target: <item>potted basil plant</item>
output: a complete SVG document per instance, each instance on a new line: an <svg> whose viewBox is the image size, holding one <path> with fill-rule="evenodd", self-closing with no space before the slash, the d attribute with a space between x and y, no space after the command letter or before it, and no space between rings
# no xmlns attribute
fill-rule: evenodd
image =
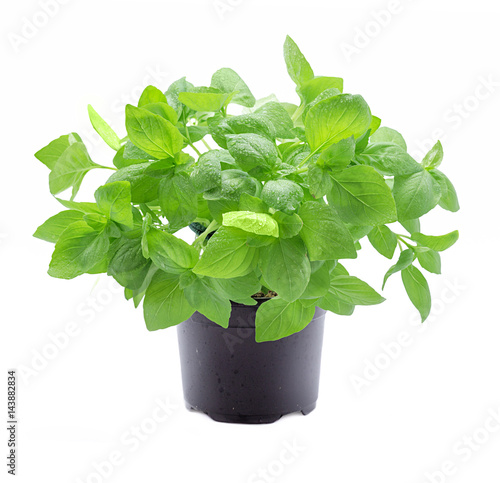
<svg viewBox="0 0 500 483"><path fill-rule="evenodd" d="M342 78L317 76L292 39L287 37L284 47L286 66L300 100L299 105L280 102L274 96L257 101L243 80L232 69L222 68L212 76L210 86L196 87L182 77L165 91L148 85L136 105L126 105L126 137L121 137L89 106L90 122L114 153L113 166L94 162L77 133L60 136L34 155L49 168L49 189L65 209L42 224L33 236L56 244L48 271L53 278L72 279L83 274L107 273L124 287L125 298L138 307L142 302L146 327L152 331L178 325L185 403L219 421L254 423L271 422L292 411L310 412L316 405L325 310L343 316L351 315L357 305L377 305L385 299L365 282L350 274L340 261L356 258L365 238L382 257L396 259L383 278L383 285L398 271L409 297L424 321L429 314L431 301L428 284L421 270L440 274L440 253L458 241L458 231L438 236L421 233L419 218L438 206L453 213L460 208L452 182L439 169L444 154L439 141L419 163L409 155L402 134L381 124L362 96L344 93ZM92 201L75 201L85 174L93 169L110 169L114 171ZM190 244L178 233L188 226L197 234ZM70 189L69 201L59 196Z"/></svg>

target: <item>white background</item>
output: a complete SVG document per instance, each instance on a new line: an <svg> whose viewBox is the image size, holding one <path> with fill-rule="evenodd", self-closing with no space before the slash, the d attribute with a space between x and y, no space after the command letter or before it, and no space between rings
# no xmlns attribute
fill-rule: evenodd
<svg viewBox="0 0 500 483"><path fill-rule="evenodd" d="M492 425L491 412L500 419L500 353L498 255L500 65L500 6L492 0L269 1L247 0L149 1L59 0L48 17L37 0L5 0L1 23L2 145L0 244L1 342L2 367L19 369L19 453L17 482L81 482L285 482L322 481L399 483L500 481L500 421ZM297 101L282 59L282 44L287 33L296 40L318 75L344 76L346 92L361 93L384 124L402 131L417 159L438 133L446 149L443 167L459 192L462 209L457 215L438 209L423 220L423 232L437 235L459 228L462 239L443 256L443 276L428 276L435 300L429 321L421 327L396 275L390 281L384 293L388 301L380 306L357 309L354 317L327 316L319 407L310 416L292 415L272 425L251 426L218 424L201 414L187 412L183 407L176 330L148 333L141 317L105 277L84 276L69 282L50 278L46 273L52 246L31 236L37 226L61 208L48 192L48 171L32 154L57 136L76 130L88 141L94 161L110 165L112 151L94 139L85 109L89 102L124 136L125 132L120 112L125 103L136 101L143 87L152 83L165 90L171 82L185 75L195 84L208 85L212 73L223 65L237 70L259 98L275 92L282 101ZM365 243L359 259L348 264L351 271L379 289L384 271L391 265ZM112 451L121 453L120 464L106 477L91 476ZM169 398L177 407L167 419L151 427L151 415L163 415L156 399ZM79 200L87 199L107 174L92 172L86 179ZM52 341L72 324L72 335L63 348L54 350ZM151 433L136 445L129 431L141 425ZM2 431L0 439L3 461L8 433ZM298 450L279 462L287 445ZM6 408L4 372L0 407ZM467 451L465 437L471 437L474 450ZM392 348L392 360L385 355L383 346ZM265 479L257 476L258 470L267 471Z"/></svg>

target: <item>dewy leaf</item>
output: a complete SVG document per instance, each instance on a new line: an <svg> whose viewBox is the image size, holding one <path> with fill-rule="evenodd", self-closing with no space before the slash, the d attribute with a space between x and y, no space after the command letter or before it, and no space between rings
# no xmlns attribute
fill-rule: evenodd
<svg viewBox="0 0 500 483"><path fill-rule="evenodd" d="M299 86L314 78L314 74L312 68L299 49L296 43L287 35L284 46L284 56L288 73L291 79Z"/></svg>
<svg viewBox="0 0 500 483"><path fill-rule="evenodd" d="M410 265L401 272L403 283L407 293L412 303L420 313L422 321L423 323L425 321L430 313L431 307L431 296L428 284L424 276L417 268L412 265Z"/></svg>
<svg viewBox="0 0 500 483"><path fill-rule="evenodd" d="M109 240L107 235L103 232L97 232L83 221L77 221L69 226L61 235L56 244L55 248L49 268L49 275L56 278L71 279L89 271L106 257L109 247Z"/></svg>
<svg viewBox="0 0 500 483"><path fill-rule="evenodd" d="M62 136L53 141L46 146L35 153L35 157L44 164L51 170L53 169L56 163L67 148L72 144L79 142L81 143L82 141L79 135L75 133L70 133L70 134Z"/></svg>
<svg viewBox="0 0 500 483"><path fill-rule="evenodd" d="M273 142L276 138L276 131L273 124L267 119L260 114L252 113L244 114L227 119L227 125L233 134L255 134L263 136Z"/></svg>
<svg viewBox="0 0 500 483"><path fill-rule="evenodd" d="M453 212L457 212L460 208L457 194L455 189L453 185L449 179L440 171L436 169L431 169L430 174L439 184L441 188L441 196L439 202L439 206L446 210Z"/></svg>
<svg viewBox="0 0 500 483"><path fill-rule="evenodd" d="M382 288L383 290L389 277L395 273L399 271L403 270L412 264L414 259L414 253L410 248L401 252L400 256L396 264L391 267L387 272L384 277Z"/></svg>
<svg viewBox="0 0 500 483"><path fill-rule="evenodd" d="M188 82L184 76L183 78L179 79L171 84L168 89L165 93L167 99L167 103L176 110L179 115L183 112L183 106L179 99L179 94L182 92L188 92L194 88L193 84Z"/></svg>
<svg viewBox="0 0 500 483"><path fill-rule="evenodd" d="M295 238L278 239L271 245L261 249L261 268L264 279L271 289L278 293L279 296L285 300L292 301L300 297L306 288L309 281L311 270L310 263L306 254L306 248L300 237L293 237Z"/></svg>
<svg viewBox="0 0 500 483"><path fill-rule="evenodd" d="M278 160L278 152L274 143L259 135L251 133L246 134L230 135L226 136L228 149L231 155L236 161L239 167L245 171L249 171L252 169L260 166L270 168L274 167Z"/></svg>
<svg viewBox="0 0 500 483"><path fill-rule="evenodd" d="M117 171L108 179L108 183L119 181L130 183L131 195L131 201L134 203L147 203L158 199L158 191L160 180L152 177L148 175L148 170L154 163L146 163L136 164L122 168Z"/></svg>
<svg viewBox="0 0 500 483"><path fill-rule="evenodd" d="M149 84L144 90L141 95L138 103L138 107L143 107L149 104L162 102L164 103L168 103L165 94L163 93L157 88Z"/></svg>
<svg viewBox="0 0 500 483"><path fill-rule="evenodd" d="M100 187L95 193L96 202L98 207L107 218L128 227L133 227L133 220L131 200L131 194L130 183L127 181L116 181Z"/></svg>
<svg viewBox="0 0 500 483"><path fill-rule="evenodd" d="M334 206L343 221L359 225L370 225L374 226L395 221L396 217L396 207L391 192L384 179L374 168L367 166L355 166L338 173L332 173L333 188L328 197L329 203Z"/></svg>
<svg viewBox="0 0 500 483"><path fill-rule="evenodd" d="M223 92L230 94L236 92L236 94L231 98L231 102L237 104L247 107L253 107L255 104L255 98L246 84L236 72L229 68L223 68L214 73L211 80L211 86Z"/></svg>
<svg viewBox="0 0 500 483"><path fill-rule="evenodd" d="M331 176L329 168L324 168L320 167L315 164L311 164L308 169L307 174L307 181L309 186L309 190L315 198L322 198L326 195L331 191L333 185Z"/></svg>
<svg viewBox="0 0 500 483"><path fill-rule="evenodd" d="M268 102L255 110L255 114L260 115L271 123L275 129L276 137L283 139L286 139L295 137L291 132L294 126L290 116L285 108L279 102Z"/></svg>
<svg viewBox="0 0 500 483"><path fill-rule="evenodd" d="M388 227L384 225L380 225L373 228L368 235L368 239L372 245L380 254L389 259L393 258L395 250L397 247L397 237Z"/></svg>
<svg viewBox="0 0 500 483"><path fill-rule="evenodd" d="M420 233L413 233L410 238L418 243L418 244L436 251L442 251L446 250L456 243L459 237L459 232L456 230L445 235L439 236L430 236L424 235Z"/></svg>
<svg viewBox="0 0 500 483"><path fill-rule="evenodd" d="M221 179L221 187L204 192L204 198L208 200L216 200L223 199L238 202L242 194L246 193L252 196L256 194L257 188L257 181L244 171L233 169L222 170ZM238 211L236 209L228 211Z"/></svg>
<svg viewBox="0 0 500 483"><path fill-rule="evenodd" d="M183 291L179 286L179 276L160 271L158 271L154 276L149 286L146 291L144 302L144 316L146 324L148 330L152 331L177 325L191 317L195 310L188 302Z"/></svg>
<svg viewBox="0 0 500 483"><path fill-rule="evenodd" d="M442 162L444 155L443 148L441 142L437 140L437 142L426 155L422 161L422 166L427 169L431 170L438 167Z"/></svg>
<svg viewBox="0 0 500 483"><path fill-rule="evenodd" d="M397 206L398 219L403 221L418 218L430 211L436 206L440 198L441 192L439 183L431 176L426 169L417 173L395 177L394 182L393 195Z"/></svg>
<svg viewBox="0 0 500 483"><path fill-rule="evenodd" d="M131 105L126 105L126 126L128 135L131 142L140 149L156 158L160 159L173 156L183 148L184 143L184 139L180 132L173 124L162 117L143 108L137 108Z"/></svg>
<svg viewBox="0 0 500 483"><path fill-rule="evenodd" d="M279 237L279 227L277 221L268 214L260 213L256 213L249 211L236 211L223 214L223 226L230 226L241 229L245 231L259 235L263 235L275 237Z"/></svg>
<svg viewBox="0 0 500 483"><path fill-rule="evenodd" d="M254 260L256 253L256 249L248 246L247 241L248 232L232 227L221 227L217 231L209 240L199 261L193 270L195 274L226 279L244 276L252 271L255 264Z"/></svg>
<svg viewBox="0 0 500 483"><path fill-rule="evenodd" d="M349 137L353 136L357 138L363 135L369 127L371 122L371 115L369 107L365 101L360 95L341 94L319 102L309 109L305 119L305 131L307 140L312 150L318 151L323 150L331 145Z"/></svg>
<svg viewBox="0 0 500 483"><path fill-rule="evenodd" d="M328 89L335 88L341 93L343 90L343 79L335 77L327 77L319 76L321 77L316 77L302 84L298 90L299 95L303 100L304 104L308 104L312 102L321 94Z"/></svg>
<svg viewBox="0 0 500 483"><path fill-rule="evenodd" d="M191 180L194 187L198 193L201 193L216 188L220 188L221 184L221 163L220 161L223 151L217 150L211 150L201 155L198 160L191 174Z"/></svg>
<svg viewBox="0 0 500 483"><path fill-rule="evenodd" d="M390 128L386 127L380 127L376 132L371 135L370 140L373 143L391 143L399 146L405 151L407 151L407 145L402 135L398 132Z"/></svg>
<svg viewBox="0 0 500 483"><path fill-rule="evenodd" d="M178 97L180 102L197 112L216 112L220 111L228 99L230 94L222 92L220 90L212 88L203 88L196 88L190 92L181 92Z"/></svg>
<svg viewBox="0 0 500 483"><path fill-rule="evenodd" d="M276 210L281 211L287 214L291 214L298 209L304 197L304 193L301 187L291 180L280 179L278 180L271 180L266 183L262 191L262 198L265 203Z"/></svg>
<svg viewBox="0 0 500 483"><path fill-rule="evenodd" d="M417 253L417 258L421 266L426 270L432 273L441 274L441 259L440 254L436 251L429 249L430 250L420 251L420 249Z"/></svg>
<svg viewBox="0 0 500 483"><path fill-rule="evenodd" d="M329 292L341 301L351 305L373 305L382 303L385 299L366 283L356 277L343 275L332 277L330 283Z"/></svg>
<svg viewBox="0 0 500 483"><path fill-rule="evenodd" d="M333 260L345 258L356 258L357 254L351 234L339 217L331 207L325 204L314 201L309 201L302 204L299 211L299 215L303 222L303 227L300 234L307 248L310 260L312 261L321 260Z"/></svg>
<svg viewBox="0 0 500 483"><path fill-rule="evenodd" d="M291 238L299 234L303 226L303 223L300 217L295 213L291 215L288 215L282 212L278 211L273 214L273 218L278 222L279 228L279 236L282 238Z"/></svg>
<svg viewBox="0 0 500 483"><path fill-rule="evenodd" d="M342 170L348 166L355 155L355 141L353 137L344 139L330 146L329 148L322 152L317 161L317 165L321 167L326 167L338 170Z"/></svg>
<svg viewBox="0 0 500 483"><path fill-rule="evenodd" d="M378 170L381 174L390 176L411 174L422 171L422 167L401 147L397 145L389 143L378 143L371 144L364 150L362 154L358 154L356 158L359 163L371 166Z"/></svg>
<svg viewBox="0 0 500 483"><path fill-rule="evenodd" d="M120 138L104 119L97 113L93 107L89 103L88 108L88 112L91 123L94 128L99 135L105 142L107 145L116 151L120 150L121 146Z"/></svg>
<svg viewBox="0 0 500 483"><path fill-rule="evenodd" d="M59 238L66 228L73 223L82 220L83 216L82 212L74 210L67 210L59 213L46 220L36 231L33 236L40 239L53 243L56 243Z"/></svg>
<svg viewBox="0 0 500 483"><path fill-rule="evenodd" d="M79 141L70 145L59 158L52 170L49 176L49 180L50 192L54 195L58 194L73 186L72 199L76 196L84 177L89 170L102 167L91 160L84 144Z"/></svg>
<svg viewBox="0 0 500 483"><path fill-rule="evenodd" d="M313 319L315 312L314 306L305 307L300 301L288 302L278 297L265 302L257 310L255 323L256 327L256 341L261 342L277 340L291 335L304 329Z"/></svg>
<svg viewBox="0 0 500 483"><path fill-rule="evenodd" d="M239 211L252 211L258 213L268 213L269 210L266 204L259 198L251 195L245 192L243 192L240 197L239 202Z"/></svg>

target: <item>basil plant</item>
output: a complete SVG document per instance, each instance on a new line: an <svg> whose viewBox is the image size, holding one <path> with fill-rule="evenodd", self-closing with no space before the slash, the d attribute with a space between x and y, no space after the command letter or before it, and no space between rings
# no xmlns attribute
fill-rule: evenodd
<svg viewBox="0 0 500 483"><path fill-rule="evenodd" d="M273 96L257 101L239 74L226 67L214 73L209 87L196 87L183 78L173 83L165 93L151 85L144 90L136 106L126 105L126 137L119 136L89 105L90 122L106 144L115 152L112 166L94 163L77 133L60 136L34 155L49 168L49 188L54 196L71 189L70 201L57 197L65 209L42 224L33 236L56 244L48 271L50 276L69 280L80 275L107 273L124 287L125 297L137 306L142 302L147 329L155 330L177 325L198 311L223 328L228 326L232 302L255 306L259 297L269 298L256 311L256 341L278 340L301 330L310 322L317 307L342 315L352 315L356 305L376 305L386 300L365 282L347 272L340 260L355 259L365 237L382 257L397 260L383 277L384 286L390 276L399 272L408 296L425 321L431 306L429 287L420 268L432 273L440 273L440 252L457 242L458 231L435 237L421 233L419 218L438 206L453 213L460 208L452 182L439 169L444 153L439 141L419 163L408 154L404 138L395 130L382 126L361 95L344 93L342 78L317 76L292 39L287 38L284 47L286 66L300 99L300 105L280 102ZM97 189L93 201L74 201L85 174L94 169L114 170L105 184ZM191 245L175 234L189 226L197 235Z"/></svg>

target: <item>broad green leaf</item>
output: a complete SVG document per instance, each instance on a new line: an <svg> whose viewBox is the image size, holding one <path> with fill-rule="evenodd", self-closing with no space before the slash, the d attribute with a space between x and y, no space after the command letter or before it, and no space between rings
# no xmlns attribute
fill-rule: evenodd
<svg viewBox="0 0 500 483"><path fill-rule="evenodd" d="M384 179L374 168L367 166L355 166L338 173L332 173L333 185L332 191L328 196L329 203L334 206L343 221L359 225L370 225L374 226L396 221L396 207L391 192Z"/></svg>
<svg viewBox="0 0 500 483"><path fill-rule="evenodd" d="M279 296L285 300L292 301L300 297L306 288L309 281L311 270L310 263L306 254L306 247L299 236L293 238L281 239L276 240L272 245L262 248L260 255L261 270L264 278L271 289L278 293Z"/></svg>
<svg viewBox="0 0 500 483"><path fill-rule="evenodd" d="M284 46L284 56L288 73L291 79L299 86L314 78L314 74L310 65L303 55L295 42L287 35Z"/></svg>
<svg viewBox="0 0 500 483"><path fill-rule="evenodd" d="M351 234L339 217L331 207L322 203L313 201L309 201L302 204L299 211L299 215L303 223L303 225L300 235L306 246L311 261L320 260L333 260L345 258L356 258L357 254Z"/></svg>
<svg viewBox="0 0 500 483"><path fill-rule="evenodd" d="M432 169L430 172L431 176L438 182L441 188L441 196L439 202L439 206L446 210L453 212L457 212L460 208L457 194L455 189L453 185L449 179L440 171L436 169Z"/></svg>
<svg viewBox="0 0 500 483"><path fill-rule="evenodd" d="M320 167L327 167L336 170L342 170L348 166L353 159L355 154L355 142L353 137L344 139L330 146L329 148L322 152L317 161L317 165Z"/></svg>
<svg viewBox="0 0 500 483"><path fill-rule="evenodd" d="M442 251L446 250L456 243L459 237L459 232L456 230L445 235L439 236L430 236L424 235L420 233L413 233L410 238L418 243L418 244L436 251Z"/></svg>
<svg viewBox="0 0 500 483"><path fill-rule="evenodd" d="M188 92L194 88L193 84L188 82L184 76L183 78L179 79L171 84L168 89L165 93L167 99L167 103L176 110L179 115L182 113L184 105L179 101L179 94L182 92Z"/></svg>
<svg viewBox="0 0 500 483"><path fill-rule="evenodd" d="M94 128L99 135L105 142L107 145L116 151L120 150L121 146L120 138L104 119L97 113L93 107L89 103L88 108L88 112L91 123Z"/></svg>
<svg viewBox="0 0 500 483"><path fill-rule="evenodd" d="M218 222L216 223L222 224L222 215L227 212L234 211L238 211L239 207L238 201L232 200L221 199L217 200L209 200L206 202L211 216Z"/></svg>
<svg viewBox="0 0 500 483"><path fill-rule="evenodd" d="M195 280L184 289L184 294L189 304L199 312L206 316L210 320L223 327L227 328L229 324L229 320L231 313L231 304L229 300L218 293L216 285L212 284L210 278L200 278L196 277Z"/></svg>
<svg viewBox="0 0 500 483"><path fill-rule="evenodd" d="M239 211L252 211L258 213L268 213L269 209L265 203L259 198L251 195L245 192L243 192L240 197L239 202Z"/></svg>
<svg viewBox="0 0 500 483"><path fill-rule="evenodd" d="M221 177L221 187L212 189L204 192L204 198L208 200L216 200L223 199L237 202L243 193L249 194L252 196L256 194L257 188L257 181L244 171L233 169L222 170ZM238 211L236 209L229 211Z"/></svg>
<svg viewBox="0 0 500 483"><path fill-rule="evenodd" d="M220 90L212 88L196 88L190 92L181 92L178 97L179 101L191 109L198 112L216 112L220 111L228 99L230 94L222 92Z"/></svg>
<svg viewBox="0 0 500 483"><path fill-rule="evenodd" d="M159 188L159 203L162 211L168 220L172 230L177 230L188 225L196 218L198 210L197 194L188 174L184 172L179 172L172 177L161 180Z"/></svg>
<svg viewBox="0 0 500 483"><path fill-rule="evenodd" d="M390 128L386 127L380 127L376 132L371 135L370 140L373 143L391 143L400 146L405 152L407 149L407 145L402 135L398 132Z"/></svg>
<svg viewBox="0 0 500 483"><path fill-rule="evenodd" d="M129 161L135 161L131 164L137 164L138 160L142 160L144 162L152 160L157 160L157 158L151 155L140 149L128 140L124 146L123 156L124 160Z"/></svg>
<svg viewBox="0 0 500 483"><path fill-rule="evenodd" d="M300 301L288 302L279 297L264 302L257 310L255 323L256 327L256 342L274 341L289 336L302 330L312 321L316 310L313 306L305 307Z"/></svg>
<svg viewBox="0 0 500 483"><path fill-rule="evenodd" d="M233 134L254 134L262 136L273 142L276 138L276 131L273 124L267 119L265 117L255 113L247 113L249 114L244 114L227 119L227 125Z"/></svg>
<svg viewBox="0 0 500 483"><path fill-rule="evenodd" d="M51 217L38 227L33 236L40 239L53 243L56 243L59 238L66 228L73 223L82 220L83 216L82 212L74 210L65 210Z"/></svg>
<svg viewBox="0 0 500 483"><path fill-rule="evenodd" d="M223 213L223 225L226 226L238 228L251 233L275 237L279 237L279 227L277 222L273 217L268 214L262 213L256 213L249 211L234 211L234 212Z"/></svg>
<svg viewBox="0 0 500 483"><path fill-rule="evenodd" d="M134 146L128 141L127 144L121 147L119 151L115 155L113 159L113 164L119 169L133 165L144 163L148 161L144 159L129 159L124 157L125 149L126 145Z"/></svg>
<svg viewBox="0 0 500 483"><path fill-rule="evenodd" d="M442 162L444 155L443 148L441 143L442 142L438 141L425 156L422 162L422 166L427 169L431 170L438 167Z"/></svg>
<svg viewBox="0 0 500 483"><path fill-rule="evenodd" d="M156 158L160 159L173 156L183 148L184 142L183 137L179 131L173 124L162 117L143 108L137 108L131 105L126 105L126 126L128 135L130 140L135 146Z"/></svg>
<svg viewBox="0 0 500 483"><path fill-rule="evenodd" d="M244 134L230 135L226 136L227 142L227 147L231 155L236 161L239 167L245 171L249 171L252 169L260 166L269 168L273 168L278 161L278 152L274 143L259 135L251 133Z"/></svg>
<svg viewBox="0 0 500 483"><path fill-rule="evenodd" d="M368 239L372 245L380 254L389 259L393 258L395 250L397 247L397 237L388 227L384 225L380 225L373 228L368 235Z"/></svg>
<svg viewBox="0 0 500 483"><path fill-rule="evenodd" d="M395 175L403 175L416 173L422 171L422 167L401 147L395 144L387 143L370 144L361 154L356 156L356 160L362 164L372 166L384 175L394 176Z"/></svg>
<svg viewBox="0 0 500 483"><path fill-rule="evenodd" d="M255 99L247 85L235 71L229 68L223 68L215 72L211 80L211 86L221 91L229 94L236 93L231 99L231 102L237 104L247 107L253 107L255 104Z"/></svg>
<svg viewBox="0 0 500 483"><path fill-rule="evenodd" d="M131 191L131 201L134 203L147 203L158 199L158 190L160 181L148 175L148 169L155 163L145 162L147 163L136 164L122 168L117 171L106 182L111 183L119 181L129 183Z"/></svg>
<svg viewBox="0 0 500 483"><path fill-rule="evenodd" d="M130 183L127 181L115 181L100 187L95 193L95 197L97 205L101 212L109 219L129 227L133 227L133 221L131 199L131 194Z"/></svg>
<svg viewBox="0 0 500 483"><path fill-rule="evenodd" d="M333 184L329 169L320 167L315 164L311 164L307 172L307 180L311 194L316 198L322 198L329 193L332 189Z"/></svg>
<svg viewBox="0 0 500 483"><path fill-rule="evenodd" d="M84 144L80 142L75 142L66 149L55 164L49 176L49 184L51 194L55 195L60 193L73 186L72 195L72 199L76 196L84 177L90 169L101 168L103 167L93 162L90 157Z"/></svg>
<svg viewBox="0 0 500 483"><path fill-rule="evenodd" d="M340 275L331 278L330 283L329 292L338 299L350 305L374 305L382 303L385 299L381 296L365 282L355 277L346 275Z"/></svg>
<svg viewBox="0 0 500 483"><path fill-rule="evenodd" d="M381 123L381 119L376 116L373 116L372 114L372 119L370 124L370 128L369 129L370 135L376 132L377 132L380 127Z"/></svg>
<svg viewBox="0 0 500 483"><path fill-rule="evenodd" d="M67 148L72 144L79 142L81 143L82 141L79 135L75 133L70 133L70 134L62 136L51 142L46 146L35 153L35 157L44 164L51 170L54 168L56 163Z"/></svg>
<svg viewBox="0 0 500 483"><path fill-rule="evenodd" d="M317 306L321 308L332 312L338 315L349 316L353 314L355 307L355 305L346 302L338 297L336 288L335 287L330 290L330 286L328 284L327 289L327 293L321 298L317 301Z"/></svg>
<svg viewBox="0 0 500 483"><path fill-rule="evenodd" d="M83 221L78 221L71 224L61 235L56 243L48 271L49 275L56 278L71 279L89 271L106 257L109 247L109 240L107 235L103 232L97 232Z"/></svg>
<svg viewBox="0 0 500 483"><path fill-rule="evenodd" d="M328 89L335 88L339 90L339 92L343 92L343 79L335 77L328 77L320 76L312 79L304 83L298 88L298 92L303 101L304 104L308 104L315 100L319 95Z"/></svg>
<svg viewBox="0 0 500 483"><path fill-rule="evenodd" d="M291 238L299 234L303 226L303 223L300 217L296 213L289 215L279 211L278 211L273 214L273 218L278 222L279 228L279 236L282 238Z"/></svg>
<svg viewBox="0 0 500 483"><path fill-rule="evenodd" d="M291 214L298 209L304 197L304 193L301 187L296 183L290 180L279 179L268 181L265 185L262 191L262 198L265 203L276 210L281 211L287 214Z"/></svg>
<svg viewBox="0 0 500 483"><path fill-rule="evenodd" d="M221 150L211 150L201 155L198 160L191 174L191 180L194 187L198 193L201 193L221 186L221 158L225 158L228 153Z"/></svg>
<svg viewBox="0 0 500 483"><path fill-rule="evenodd" d="M441 259L440 254L436 251L430 249L423 251L419 250L417 253L417 258L421 266L426 270L432 273L441 274Z"/></svg>
<svg viewBox="0 0 500 483"><path fill-rule="evenodd" d="M232 227L221 227L217 231L209 240L198 263L193 270L195 274L226 279L244 276L253 270L255 262L256 249L248 246L247 241L248 232Z"/></svg>
<svg viewBox="0 0 500 483"><path fill-rule="evenodd" d="M353 136L357 138L363 135L369 127L371 122L371 115L370 110L364 99L360 95L341 94L319 102L309 109L305 119L306 138L311 148L316 151L324 150L331 145L349 137Z"/></svg>
<svg viewBox="0 0 500 483"><path fill-rule="evenodd" d="M420 223L419 219L412 219L408 220L400 221L398 222L411 234L415 232L420 232Z"/></svg>
<svg viewBox="0 0 500 483"><path fill-rule="evenodd" d="M293 138L294 136L291 132L294 126L290 116L284 107L279 102L268 102L255 110L255 114L259 114L270 122L274 128L277 137L283 139Z"/></svg>
<svg viewBox="0 0 500 483"><path fill-rule="evenodd" d="M165 94L163 93L157 88L154 86L150 85L145 88L140 97L138 103L138 107L143 107L149 104L162 102L164 103L168 103Z"/></svg>
<svg viewBox="0 0 500 483"><path fill-rule="evenodd" d="M79 202L64 200L56 197L56 200L60 203L65 207L71 210L79 211L86 214L93 213L102 214L98 208L96 203L83 202Z"/></svg>
<svg viewBox="0 0 500 483"><path fill-rule="evenodd" d="M330 283L330 272L331 264L327 263L323 263L320 268L311 273L310 279L308 284L305 290L301 295L301 299L314 299L322 297L326 295L328 291Z"/></svg>
<svg viewBox="0 0 500 483"><path fill-rule="evenodd" d="M108 236L113 238L117 238L121 237L122 232L118 227L105 216L100 214L84 214L82 219L91 227L95 230L100 232L108 228Z"/></svg>
<svg viewBox="0 0 500 483"><path fill-rule="evenodd" d="M403 270L412 264L414 259L414 253L410 248L401 252L400 256L396 264L391 267L387 272L384 277L382 288L383 290L389 277L395 273Z"/></svg>
<svg viewBox="0 0 500 483"><path fill-rule="evenodd" d="M179 276L159 271L154 276L146 292L144 300L144 316L146 324L148 330L152 331L177 325L191 317L195 310L188 302L183 291L179 286Z"/></svg>
<svg viewBox="0 0 500 483"><path fill-rule="evenodd" d="M147 242L147 249L149 256L157 267L166 272L177 273L181 273L194 267L198 261L199 257L199 253L195 248L176 236L154 228L150 228L145 235Z"/></svg>
<svg viewBox="0 0 500 483"><path fill-rule="evenodd" d="M430 175L428 171L424 170L410 175L396 176L394 179L393 195L396 203L398 218L401 221L409 220L418 218L427 213L435 207L440 199L441 191L439 183Z"/></svg>
<svg viewBox="0 0 500 483"><path fill-rule="evenodd" d="M178 116L175 110L166 103L164 102L155 102L150 104L144 105L143 108L144 109L163 118L171 123L175 126L178 121Z"/></svg>
<svg viewBox="0 0 500 483"><path fill-rule="evenodd" d="M310 109L320 102L333 97L337 96L341 94L340 90L336 88L329 88L324 91L319 95L311 102L304 107L304 111L301 117L296 122L302 126L301 121L305 120Z"/></svg>
<svg viewBox="0 0 500 483"><path fill-rule="evenodd" d="M425 321L430 313L431 307L431 296L428 284L424 276L417 268L411 265L401 271L403 283L407 293L412 303L420 313L422 321L423 323Z"/></svg>
<svg viewBox="0 0 500 483"><path fill-rule="evenodd" d="M233 302L241 303L247 305L256 305L257 302L251 296L259 292L261 288L261 284L255 273L251 272L245 276L228 279L220 279L212 278L211 281L217 291Z"/></svg>

